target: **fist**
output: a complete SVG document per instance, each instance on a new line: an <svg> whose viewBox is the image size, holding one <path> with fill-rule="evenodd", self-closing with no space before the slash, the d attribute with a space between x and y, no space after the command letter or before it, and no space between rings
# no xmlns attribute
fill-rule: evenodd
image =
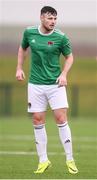
<svg viewBox="0 0 97 180"><path fill-rule="evenodd" d="M25 79L25 75L22 69L17 69L16 74L16 79L19 81L23 81Z"/></svg>

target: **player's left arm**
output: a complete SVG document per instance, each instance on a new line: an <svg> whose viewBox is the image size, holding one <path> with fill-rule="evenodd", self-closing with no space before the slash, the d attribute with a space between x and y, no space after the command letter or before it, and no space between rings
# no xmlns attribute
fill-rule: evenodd
<svg viewBox="0 0 97 180"><path fill-rule="evenodd" d="M57 82L59 86L63 86L67 85L67 75L73 63L73 57L72 53L64 57L65 58L65 62L62 72L58 78L57 77L56 84Z"/></svg>

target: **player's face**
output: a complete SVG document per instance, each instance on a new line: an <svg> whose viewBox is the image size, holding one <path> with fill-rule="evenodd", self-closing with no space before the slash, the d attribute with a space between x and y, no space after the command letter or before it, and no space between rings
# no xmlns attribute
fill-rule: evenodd
<svg viewBox="0 0 97 180"><path fill-rule="evenodd" d="M52 13L46 13L42 15L41 15L40 19L41 17L41 23L44 28L48 31L49 31L53 30L56 24L57 16L55 15L50 14Z"/></svg>

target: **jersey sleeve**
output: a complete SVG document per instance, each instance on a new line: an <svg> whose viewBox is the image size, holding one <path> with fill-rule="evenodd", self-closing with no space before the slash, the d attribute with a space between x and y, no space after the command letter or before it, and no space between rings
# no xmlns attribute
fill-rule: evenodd
<svg viewBox="0 0 97 180"><path fill-rule="evenodd" d="M27 28L23 33L23 35L21 43L22 48L25 49L29 47L29 44L27 36Z"/></svg>
<svg viewBox="0 0 97 180"><path fill-rule="evenodd" d="M64 35L62 40L62 44L61 49L63 55L66 56L72 53L72 49L70 41L68 37Z"/></svg>

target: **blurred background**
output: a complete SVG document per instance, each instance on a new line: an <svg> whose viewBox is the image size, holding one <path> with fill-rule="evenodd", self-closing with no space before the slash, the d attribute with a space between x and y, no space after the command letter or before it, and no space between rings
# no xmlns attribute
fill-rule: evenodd
<svg viewBox="0 0 97 180"><path fill-rule="evenodd" d="M97 170L97 129L97 0L0 0L0 179L40 179L74 179L74 175L69 175L65 166L63 148L60 144L57 127L54 122L51 110L48 108L46 119L46 128L48 136L48 154L51 160L54 165L51 170L44 174L36 177L33 172L37 166L38 160L36 154L36 150L33 129L31 119L27 112L27 86L30 56L25 60L24 69L26 76L26 80L23 82L17 82L15 76L16 70L18 49L22 38L22 33L27 26L39 25L40 10L43 6L48 5L53 6L58 12L58 16L57 27L67 34L71 40L74 57L74 63L68 75L68 85L67 90L69 105L70 107L68 113L70 122L69 123L72 132L74 155L78 166L79 172L75 178L80 179L97 179L96 168ZM60 62L63 66L63 57L61 57Z"/></svg>
<svg viewBox="0 0 97 180"><path fill-rule="evenodd" d="M71 40L73 49L74 59L75 59L74 64L69 74L68 79L68 85L67 89L70 108L69 113L70 115L75 117L79 116L96 117L97 115L97 1L95 0L41 0L0 0L0 116L18 116L27 115L26 108L27 110L27 85L29 65L29 58L25 61L24 68L26 76L25 82L17 82L15 78L16 67L17 61L17 54L20 43L22 38L22 34L25 28L28 26L38 25L40 22L40 11L42 7L46 5L53 6L58 12L58 16L57 27L67 34ZM61 57L61 66L63 63L63 57ZM50 113L50 110L47 111Z"/></svg>

